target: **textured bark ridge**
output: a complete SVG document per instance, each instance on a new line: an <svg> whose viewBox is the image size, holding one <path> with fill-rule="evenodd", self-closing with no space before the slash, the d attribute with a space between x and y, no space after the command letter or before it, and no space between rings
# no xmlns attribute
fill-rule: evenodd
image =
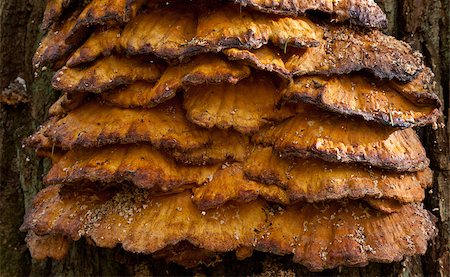
<svg viewBox="0 0 450 277"><path fill-rule="evenodd" d="M284 234L278 233L258 245L258 250L269 250L292 254L281 257L257 252L242 262L238 261L251 255L251 250L245 247L239 248L233 253L218 256L210 251L202 251L190 244L178 244L157 252L151 257L126 253L120 249L105 250L96 248L82 240L72 243L68 237L19 232L23 214L31 205L30 199L42 188L42 176L48 172L48 162L36 157L32 151L22 147L22 139L33 133L37 127L48 119L46 112L58 95L51 89L51 74L44 71L35 76L32 68L45 59L57 64L58 69L69 58L68 54L90 33L85 30L86 25L107 24L114 21L127 22L132 16L136 5L141 5L140 1L121 1L131 8L125 10L126 14L102 16L115 7L88 12L92 5L78 11L85 19L75 27L65 26L69 30L60 41L70 38L70 44L49 48L50 52L39 52L33 65L31 61L41 35L37 22L45 18L42 28L54 31L61 26L52 26L53 22L65 17L64 8L78 4L68 0L31 1L21 0L5 0L0 3L0 90L3 96L3 90L19 77L25 81L26 87L25 99L14 106L0 100L0 207L2 211L0 231L0 275L10 276L27 275L41 276L58 275L96 276L101 275L234 275L238 272L245 275L351 276L422 276L449 276L449 223L450 217L448 180L449 176L448 131L446 119L442 119L437 126L418 129L435 176L432 188L426 191L425 207L435 215L439 234L429 245L429 249L424 257L414 257L388 265L376 263L378 254L371 253L372 243L365 243L372 238L361 239L361 229L356 227L354 240L344 240L345 249L355 249L347 259L347 265L366 264L368 260L375 261L364 268L341 268L317 274L291 261L303 261L302 252L291 247L296 238L289 238L284 246L276 241ZM397 38L404 39L415 49L423 53L426 64L436 74L436 91L441 102L444 113L448 117L450 83L449 78L450 51L449 22L449 0L402 1L390 0L379 0L389 19L387 32ZM372 21L374 27L382 27L387 22L369 0L369 7L360 6L358 1L337 1L337 6L329 4L335 1L307 1L321 6L305 8L301 5L304 1L283 1L235 0L237 4L269 13L297 15L305 10L329 13L332 18L367 25ZM216 145L211 151L204 148L190 149L174 149L171 154L175 159L193 164L201 164L235 155L232 150ZM327 251L317 240L317 258L306 262L311 270L322 268L324 262L331 264L343 256L341 252ZM404 216L418 225L405 226L404 231L412 233L417 232L431 236L435 232L416 220L417 214L423 212L420 207L408 206ZM60 104L54 106L52 113L59 116L77 107L77 103L85 101L81 93L61 98ZM401 254L411 251L411 241L406 238L403 248L391 249L389 260L400 261ZM172 263L167 264L161 260L184 261L188 267L201 262L212 267L197 267L189 271ZM32 261L26 247L27 243L34 256L60 258L67 253L67 257L60 261ZM294 215L297 222L299 213L313 213L305 208L297 207L281 216L288 217ZM274 176L261 176L260 172L247 172L254 175L255 181L265 180L270 183ZM423 241L412 239L417 252L422 252L425 246ZM111 48L103 47L94 56L111 54ZM281 63L259 64L270 69L285 65ZM240 161L245 160L245 147L239 150ZM411 79L416 73L402 72L404 78ZM305 227L293 225L289 227L303 233ZM368 200L373 206L391 205ZM90 231L101 242L102 233ZM281 76L288 73L282 68L278 68ZM360 247L366 250L366 255L360 255ZM249 139L243 137L241 141L245 146ZM59 247L46 248L51 243ZM411 230L410 226L422 226ZM74 57L72 66L78 62ZM84 59L81 52L78 60ZM236 238L230 237L230 244ZM243 200L249 195L241 195ZM279 248L274 249L274 241ZM276 231L284 229L273 227Z"/></svg>

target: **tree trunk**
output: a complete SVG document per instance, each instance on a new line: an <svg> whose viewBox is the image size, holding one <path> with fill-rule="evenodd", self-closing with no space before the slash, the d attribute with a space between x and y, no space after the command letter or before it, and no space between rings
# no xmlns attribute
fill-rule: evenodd
<svg viewBox="0 0 450 277"><path fill-rule="evenodd" d="M44 160L36 158L32 150L23 148L21 140L32 133L46 118L49 105L56 100L58 93L52 90L50 86L51 72L46 72L40 76L34 76L31 64L31 58L41 36L38 30L46 0L1 0L0 5L0 92L19 76L27 83L26 97L15 106L0 103L0 236L0 275L5 276L32 275L78 275L82 276L95 275L186 275L203 273L209 275L269 275L292 274L311 276L329 275L362 276L420 276L424 275L443 276L450 276L449 255L449 241L450 191L448 183L449 171L449 161L448 128L449 124L443 119L437 131L430 127L419 130L435 171L435 180L433 188L428 191L425 206L438 217L439 235L431 244L426 256L409 258L402 262L388 265L372 264L365 268L342 268L318 274L308 272L304 267L291 263L290 258L258 253L242 262L236 261L233 255L226 255L221 263L211 268L200 268L195 271L189 271L174 265L166 265L142 255L131 255L120 249L107 250L93 247L82 241L76 243L72 246L69 256L62 261L45 261L39 262L31 260L24 241L25 234L18 232L25 211L31 199L42 187L42 176L49 166ZM416 49L423 53L427 64L435 72L438 85L438 94L445 105L444 114L448 118L450 82L449 78L450 50L449 0L378 0L379 4L385 9L389 19L389 25L386 32L408 42Z"/></svg>

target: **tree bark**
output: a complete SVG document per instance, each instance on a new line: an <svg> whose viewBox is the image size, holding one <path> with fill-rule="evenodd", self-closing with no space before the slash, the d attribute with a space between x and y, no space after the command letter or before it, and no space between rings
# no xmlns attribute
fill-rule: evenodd
<svg viewBox="0 0 450 277"><path fill-rule="evenodd" d="M388 265L372 264L365 268L341 268L321 273L310 273L304 267L291 263L290 258L258 253L242 262L236 261L233 255L226 255L221 263L211 268L199 268L191 272L173 264L167 265L159 261L152 260L145 256L129 254L120 249L98 249L82 241L74 243L68 257L62 261L48 261L39 262L31 260L24 240L25 234L18 232L25 211L34 195L42 188L42 177L48 168L48 163L36 157L32 150L23 148L21 140L35 131L38 126L46 119L49 105L57 99L59 93L52 90L50 84L51 72L45 72L39 76L34 76L31 64L31 58L42 35L38 30L46 0L1 0L0 5L0 92L19 76L27 83L27 101L16 106L10 106L0 103L0 216L0 275L5 276L34 275L38 276L57 275L89 276L96 275L190 275L195 274L218 275L262 275L347 276L421 276L425 275L440 276L450 276L449 255L449 223L450 211L449 166L448 123L443 118L437 131L430 127L419 130L432 163L432 168L435 172L434 186L428 193L425 205L438 217L439 236L430 245L429 250L425 256L409 258L402 262ZM389 24L386 32L408 42L416 49L423 53L427 64L435 72L438 85L437 93L445 104L444 113L448 119L450 80L450 49L449 0L378 0L379 4L384 8L388 16Z"/></svg>

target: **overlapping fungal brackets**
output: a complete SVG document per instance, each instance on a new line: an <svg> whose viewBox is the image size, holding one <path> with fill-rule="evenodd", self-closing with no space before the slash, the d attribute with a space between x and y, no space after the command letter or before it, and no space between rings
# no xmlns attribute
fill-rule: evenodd
<svg viewBox="0 0 450 277"><path fill-rule="evenodd" d="M32 61L36 67L51 65L56 71L51 85L64 94L50 109L51 118L24 142L39 154L51 159L53 166L43 180L49 186L37 194L21 228L29 232L27 242L33 257L62 259L71 242L86 236L98 246L111 248L120 244L126 251L147 254L189 267L215 263L223 253L233 251L240 261L259 251L282 255L293 254L293 260L315 271L342 266L365 266L369 262L391 262L426 252L427 241L436 235L433 216L420 205L433 178L425 150L413 128L435 124L440 114L441 104L434 92L433 72L423 64L422 57L408 45L375 29L386 25L386 16L372 0L322 1L261 1L257 0L170 2L134 0L92 0L87 6L73 1L49 0L42 27L49 30Z"/></svg>

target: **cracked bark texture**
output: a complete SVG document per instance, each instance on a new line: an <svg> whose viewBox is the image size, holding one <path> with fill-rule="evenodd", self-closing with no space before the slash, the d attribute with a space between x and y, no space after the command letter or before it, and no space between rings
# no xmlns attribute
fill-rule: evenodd
<svg viewBox="0 0 450 277"><path fill-rule="evenodd" d="M46 118L49 105L56 100L58 93L49 88L52 72L46 72L36 77L32 71L31 58L42 35L38 30L46 0L1 0L0 5L0 92L18 77L24 78L27 86L28 103L20 104L15 107L0 104L0 212L0 275L5 276L31 275L36 276L61 275L68 276L121 275L251 275L270 276L274 275L301 276L450 276L449 255L449 226L450 208L449 169L448 116L450 83L449 76L450 51L449 0L378 0L388 15L389 25L386 32L406 41L424 54L427 65L431 67L436 75L436 80L440 85L437 92L445 104L443 124L448 127L434 130L430 127L418 130L421 135L436 174L433 188L427 194L426 207L438 217L439 236L431 243L426 256L409 258L402 262L388 265L380 264L372 264L364 268L340 268L320 273L310 273L303 267L292 263L289 257L280 257L255 252L253 257L241 262L236 261L232 255L226 255L221 263L211 268L200 268L190 271L174 265L152 260L145 256L128 254L120 249L109 250L92 247L83 241L73 244L69 256L62 261L35 261L31 259L24 240L25 234L18 232L23 216L32 198L42 187L42 176L50 166L44 161L35 157L33 151L22 147L21 140L35 130Z"/></svg>

